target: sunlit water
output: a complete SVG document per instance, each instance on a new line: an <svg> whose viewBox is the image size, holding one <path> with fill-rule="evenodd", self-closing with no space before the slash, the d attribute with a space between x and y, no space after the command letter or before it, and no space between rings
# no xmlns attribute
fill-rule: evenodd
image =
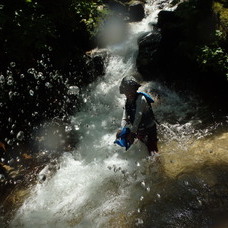
<svg viewBox="0 0 228 228"><path fill-rule="evenodd" d="M210 213L216 213L227 205L227 200L220 201L215 197L211 199L212 192L227 194L227 186L221 184L227 180L227 173L223 168L228 163L228 134L223 130L219 131L221 123L204 126L201 114L204 110L193 97L183 97L159 83L151 82L143 84L141 90L151 92L156 101L153 107L158 121L159 144L160 156L149 158L144 145L137 141L127 152L113 143L115 139L115 134L120 124L124 102L124 97L119 94L118 87L121 80L124 76L135 73L135 53L137 52L136 37L151 30L147 23L157 19L158 5L154 4L146 7L154 12L141 22L132 24L131 27L133 32L132 39L125 42L124 46L109 47L112 54L108 57L105 76L88 86L82 96L85 104L80 112L71 120L78 132L79 142L74 152L63 152L59 160L59 169L43 183L38 183L31 191L30 195L19 209L10 223L10 227L123 227L209 227L204 224L213 224ZM204 209L215 205L217 201L215 212L208 209L204 214Z"/></svg>

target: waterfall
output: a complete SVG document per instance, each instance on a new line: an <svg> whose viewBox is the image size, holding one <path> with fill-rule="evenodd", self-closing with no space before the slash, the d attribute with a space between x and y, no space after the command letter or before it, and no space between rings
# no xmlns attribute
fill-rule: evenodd
<svg viewBox="0 0 228 228"><path fill-rule="evenodd" d="M174 212L181 217L185 213L190 212L186 209L173 211L169 201L169 191L174 192L170 178L183 170L183 164L176 162L184 156L191 161L191 146L194 141L211 133L208 129L197 129L200 119L196 114L193 104L197 106L197 102L192 98L182 98L174 91L157 82L144 83L141 90L146 91L154 90L161 92L162 96L153 107L160 124L159 129L159 145L161 153L161 162L167 163L166 168L147 157L147 152L143 144L137 142L127 151L114 144L115 134L119 127L125 98L119 94L119 85L122 78L127 75L136 74L135 59L137 52L137 40L142 34L153 31L150 22L155 22L162 3L163 8L168 7L169 3L162 1L154 1L150 4L146 4L147 17L140 22L130 24L131 36L121 44L108 47L110 54L107 58L105 76L90 84L81 95L84 102L82 109L73 117L71 121L78 133L79 143L73 152L63 152L59 160L59 167L57 171L43 182L33 187L30 195L19 209L10 223L10 227L104 227L149 227L144 224L153 224L154 219L162 213L166 213L167 223L159 223L164 225L171 221ZM189 181L185 180L175 189L193 188ZM200 197L196 203L200 207ZM166 204L170 204L169 208L164 209ZM193 218L193 214L188 214L189 218ZM181 208L182 204L180 202L177 207ZM193 117L186 122L188 116ZM154 209L154 205L161 205L159 206ZM150 214L156 217L150 218ZM175 152L176 156L172 157Z"/></svg>

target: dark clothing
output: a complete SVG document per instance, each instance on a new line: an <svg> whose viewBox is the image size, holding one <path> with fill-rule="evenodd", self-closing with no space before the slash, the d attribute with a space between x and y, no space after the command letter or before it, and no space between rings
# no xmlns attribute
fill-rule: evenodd
<svg viewBox="0 0 228 228"><path fill-rule="evenodd" d="M157 133L156 124L154 126L137 132L137 136L136 137L146 145L150 156L151 154L152 156L152 152L158 152L157 141L158 141L157 137Z"/></svg>
<svg viewBox="0 0 228 228"><path fill-rule="evenodd" d="M132 130L136 133L136 131L145 129L146 128L152 127L155 123L154 118L155 120L154 115L151 104L149 104L143 94L138 94L137 95L133 101L127 99L125 106L125 111L123 117L128 124L129 122L132 126ZM126 123L120 125L122 125L122 128L125 124Z"/></svg>
<svg viewBox="0 0 228 228"><path fill-rule="evenodd" d="M127 100L125 106L125 108L122 121L122 127L124 127L129 122L132 126L132 132L136 134L136 138L137 138L144 143L147 147L150 156L153 152L158 152L157 143L158 139L157 138L157 133L155 119L151 104L147 102L146 98L142 94L138 94L134 100L132 101Z"/></svg>

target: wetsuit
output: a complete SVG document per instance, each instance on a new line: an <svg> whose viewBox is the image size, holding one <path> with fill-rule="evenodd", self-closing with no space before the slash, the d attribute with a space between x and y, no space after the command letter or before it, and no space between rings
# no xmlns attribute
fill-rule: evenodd
<svg viewBox="0 0 228 228"><path fill-rule="evenodd" d="M125 127L126 125L131 124L131 132L135 133L137 138L142 141L146 145L150 155L151 155L152 152L158 152L157 143L157 133L155 120L152 108L150 104L148 104L147 100L143 94L137 94L136 99L132 101L131 101L127 99L125 106L121 123L121 127Z"/></svg>

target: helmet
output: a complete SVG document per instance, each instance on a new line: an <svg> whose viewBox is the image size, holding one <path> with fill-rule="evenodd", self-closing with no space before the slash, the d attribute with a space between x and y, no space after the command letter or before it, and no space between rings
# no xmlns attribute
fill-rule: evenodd
<svg viewBox="0 0 228 228"><path fill-rule="evenodd" d="M136 81L134 77L130 76L127 76L123 78L120 85L120 93L124 93L122 92L124 91L122 90L131 88L137 90L141 85Z"/></svg>

